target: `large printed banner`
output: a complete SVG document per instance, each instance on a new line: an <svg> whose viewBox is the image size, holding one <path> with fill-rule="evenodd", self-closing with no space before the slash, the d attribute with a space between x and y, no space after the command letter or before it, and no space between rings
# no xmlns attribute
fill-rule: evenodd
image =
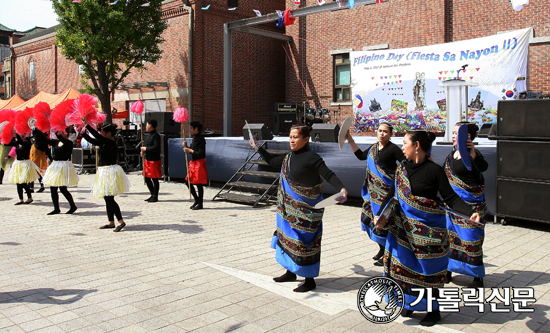
<svg viewBox="0 0 550 333"><path fill-rule="evenodd" d="M351 86L355 119L355 132L373 132L380 122L386 121L392 123L396 131L402 132L413 129L425 129L435 132L444 132L446 124L446 103L445 88L436 86L446 80L457 79L479 84L468 89L468 120L481 124L496 122L497 101L518 98L519 93L526 90L526 72L530 29L524 29L491 36L450 43L403 49L372 51L355 51L350 53L351 71Z"/></svg>

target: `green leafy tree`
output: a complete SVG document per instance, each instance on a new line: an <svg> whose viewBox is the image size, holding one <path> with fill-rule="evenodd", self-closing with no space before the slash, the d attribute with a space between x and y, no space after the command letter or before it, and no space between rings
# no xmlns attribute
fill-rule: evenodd
<svg viewBox="0 0 550 333"><path fill-rule="evenodd" d="M84 87L83 92L95 94L101 103L102 110L107 116L107 123L112 121L110 98L111 94L124 80L134 68L142 70L145 62L155 63L160 59L162 51L159 46L164 40L161 36L167 26L166 21L162 19L161 0L83 0L79 3L73 3L73 0L53 0L53 8L58 16L61 27L56 30L56 43L64 56L80 65L84 73L80 76Z"/></svg>

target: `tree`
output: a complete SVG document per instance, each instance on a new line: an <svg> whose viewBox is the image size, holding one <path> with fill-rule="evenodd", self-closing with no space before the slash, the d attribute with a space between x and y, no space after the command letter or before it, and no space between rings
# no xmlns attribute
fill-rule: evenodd
<svg viewBox="0 0 550 333"><path fill-rule="evenodd" d="M98 97L103 111L107 117L107 122L112 122L110 96L130 73L133 68L140 70L144 69L144 63L149 62L155 64L161 57L160 45L164 40L161 36L167 26L166 21L162 19L161 5L163 0L83 0L79 3L73 3L73 0L53 0L53 8L58 16L61 27L56 30L56 43L62 53L67 59L75 61L84 70L80 80L84 86L83 92L94 94Z"/></svg>

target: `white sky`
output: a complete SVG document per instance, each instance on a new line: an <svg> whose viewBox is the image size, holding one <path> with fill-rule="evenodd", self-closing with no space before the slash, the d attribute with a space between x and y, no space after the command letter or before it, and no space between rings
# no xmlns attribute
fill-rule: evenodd
<svg viewBox="0 0 550 333"><path fill-rule="evenodd" d="M51 0L0 0L0 23L9 28L24 31L33 28L36 26L48 28L58 24L57 19L57 15L54 13Z"/></svg>

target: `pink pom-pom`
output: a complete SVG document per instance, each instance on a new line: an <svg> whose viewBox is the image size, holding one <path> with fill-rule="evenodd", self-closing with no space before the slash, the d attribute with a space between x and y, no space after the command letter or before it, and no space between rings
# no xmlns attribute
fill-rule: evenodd
<svg viewBox="0 0 550 333"><path fill-rule="evenodd" d="M9 156L15 159L16 157L16 149L17 148L13 147L12 148L8 154L8 156Z"/></svg>
<svg viewBox="0 0 550 333"><path fill-rule="evenodd" d="M184 123L188 121L189 117L187 109L181 106L179 106L174 112L173 117L174 121L178 122L179 123Z"/></svg>
<svg viewBox="0 0 550 333"><path fill-rule="evenodd" d="M17 112L15 116L15 127L14 125L16 132L20 135L25 134L29 134L33 131L29 125L29 120L33 115L33 109L31 108L26 108L25 110Z"/></svg>
<svg viewBox="0 0 550 333"><path fill-rule="evenodd" d="M97 112L96 117L96 124L100 124L104 122L106 119L106 115L103 113Z"/></svg>
<svg viewBox="0 0 550 333"><path fill-rule="evenodd" d="M66 118L69 125L75 125L75 129L80 132L84 130L85 124L89 124L95 127L96 123L95 122L97 110L94 106L96 105L96 100L90 95L86 94L82 94L75 100L74 104L74 108L73 112L68 114Z"/></svg>
<svg viewBox="0 0 550 333"><path fill-rule="evenodd" d="M138 102L133 103L131 107L130 108L131 112L138 114L142 114L144 107L143 102L140 100L136 101Z"/></svg>
<svg viewBox="0 0 550 333"><path fill-rule="evenodd" d="M33 112L33 116L36 122L35 127L42 132L49 132L51 127L50 123L51 109L47 102L40 102L34 107Z"/></svg>
<svg viewBox="0 0 550 333"><path fill-rule="evenodd" d="M60 132L64 133L67 126L68 126L66 118L68 114L73 112L75 99L69 99L62 102L55 107L51 114L50 119L51 129L55 132Z"/></svg>

